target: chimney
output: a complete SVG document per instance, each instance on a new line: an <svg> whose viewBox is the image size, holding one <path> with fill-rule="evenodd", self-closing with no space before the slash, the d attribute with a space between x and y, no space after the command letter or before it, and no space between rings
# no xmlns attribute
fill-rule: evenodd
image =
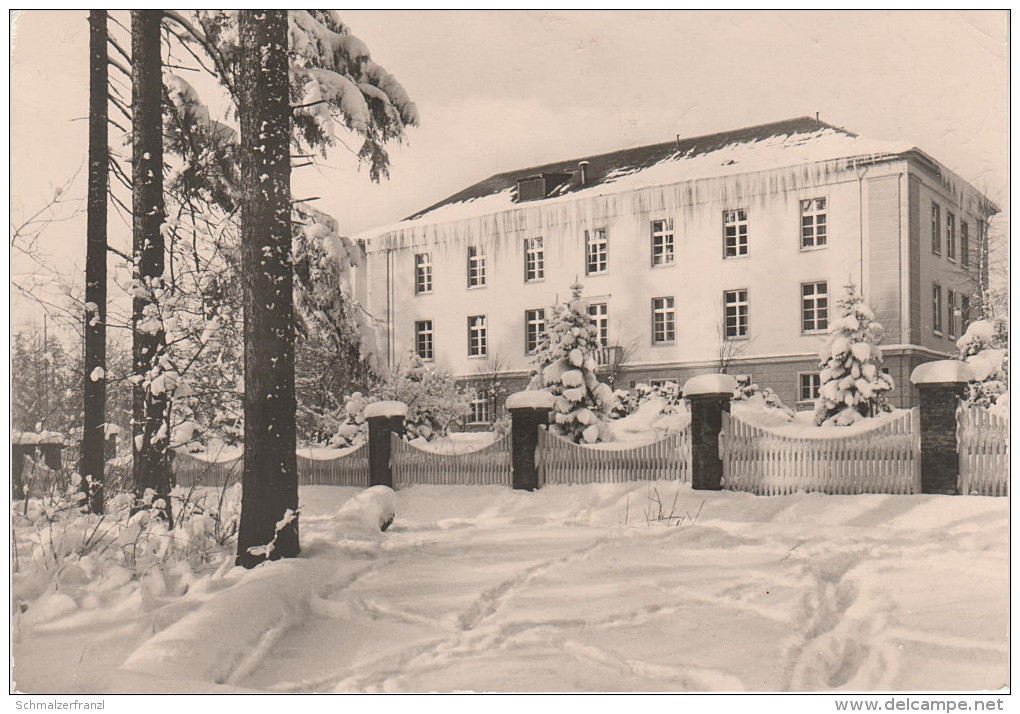
<svg viewBox="0 0 1020 714"><path fill-rule="evenodd" d="M579 181L581 186L587 185L589 176L588 174L590 162L586 160L579 161Z"/></svg>

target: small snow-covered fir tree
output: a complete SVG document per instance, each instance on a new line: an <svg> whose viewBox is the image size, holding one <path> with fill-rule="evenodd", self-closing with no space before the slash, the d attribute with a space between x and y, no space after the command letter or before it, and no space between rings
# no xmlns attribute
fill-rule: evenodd
<svg viewBox="0 0 1020 714"><path fill-rule="evenodd" d="M863 418L874 416L883 411L891 411L884 395L894 388L893 378L881 370L882 355L878 344L881 338L882 325L874 320L874 313L850 282L843 297L838 303L839 315L830 323L828 341L819 356L821 361L820 394L815 406L815 424L847 426Z"/></svg>
<svg viewBox="0 0 1020 714"><path fill-rule="evenodd" d="M581 300L582 286L576 282L571 287L572 295L569 301L550 307L545 332L540 336L535 359L539 369L529 388L546 390L555 396L551 430L576 442L594 443L607 438L606 426L616 401L612 388L598 380L596 351L600 347L598 330L589 317L586 304Z"/></svg>

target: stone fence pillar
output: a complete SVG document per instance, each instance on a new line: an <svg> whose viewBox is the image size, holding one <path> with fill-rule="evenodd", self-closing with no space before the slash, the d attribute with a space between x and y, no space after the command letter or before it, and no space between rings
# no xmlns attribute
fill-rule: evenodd
<svg viewBox="0 0 1020 714"><path fill-rule="evenodd" d="M959 495L959 459L957 441L957 409L967 384L974 378L971 366L959 360L941 360L920 365L913 370L910 380L919 389L920 399L921 493Z"/></svg>
<svg viewBox="0 0 1020 714"><path fill-rule="evenodd" d="M369 426L369 454L370 486L382 485L392 488L393 484L391 465L391 434L403 435L407 408L406 404L396 401L383 401L367 404L364 413Z"/></svg>
<svg viewBox="0 0 1020 714"><path fill-rule="evenodd" d="M706 490L720 490L722 486L722 462L719 451L719 436L722 426L722 413L730 411L730 403L737 385L736 380L731 376L723 374L707 374L693 377L684 384L683 396L689 400L691 405L692 473L692 488Z"/></svg>
<svg viewBox="0 0 1020 714"><path fill-rule="evenodd" d="M554 396L545 390L526 390L510 395L506 401L506 407L511 415L512 468L512 488L533 491L539 487L539 476L535 456L538 443L539 426L549 424L549 413L553 406Z"/></svg>

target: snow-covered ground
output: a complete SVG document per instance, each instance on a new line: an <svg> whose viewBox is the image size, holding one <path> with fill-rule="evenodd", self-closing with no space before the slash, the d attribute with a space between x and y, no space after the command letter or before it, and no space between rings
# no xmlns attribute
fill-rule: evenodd
<svg viewBox="0 0 1020 714"><path fill-rule="evenodd" d="M1008 684L1008 500L981 497L801 495L767 498L738 493L697 491L669 482L548 487L531 494L497 487L413 487L397 492L393 502L363 494L361 502L340 508L359 492L354 488L308 487L301 489L303 557L246 571L226 566L126 581L121 571L88 601L67 577L63 599L53 592L34 601L15 621L13 679L22 692L211 691L584 691L964 690L995 689ZM391 504L397 516L385 533L371 526Z"/></svg>

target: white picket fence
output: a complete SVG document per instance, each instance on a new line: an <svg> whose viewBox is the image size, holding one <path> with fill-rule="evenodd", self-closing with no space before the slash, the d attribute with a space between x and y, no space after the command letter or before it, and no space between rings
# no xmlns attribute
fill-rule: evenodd
<svg viewBox="0 0 1020 714"><path fill-rule="evenodd" d="M1009 491L1009 465L1008 420L990 413L982 407L971 407L961 404L957 411L957 434L960 480L960 493L966 495L1007 496Z"/></svg>
<svg viewBox="0 0 1020 714"><path fill-rule="evenodd" d="M209 461L184 453L175 453L172 458L172 467L174 478L177 484L184 487L201 486L207 486L220 488L235 482L240 482L243 475L243 459L239 458L225 461Z"/></svg>
<svg viewBox="0 0 1020 714"><path fill-rule="evenodd" d="M539 484L570 484L617 483L640 480L673 480L690 483L691 431L689 425L679 433L666 436L652 443L619 450L578 445L544 429L540 430L536 458L539 475Z"/></svg>
<svg viewBox="0 0 1020 714"><path fill-rule="evenodd" d="M478 450L466 453L439 453L425 450L405 441L395 434L391 434L392 449L390 462L394 487L399 488L412 485L489 485L512 486L511 436L507 435L500 438L493 443Z"/></svg>
<svg viewBox="0 0 1020 714"><path fill-rule="evenodd" d="M902 494L921 493L919 411L914 409L869 431L844 437L823 438L797 437L779 434L724 413L720 444L723 467L723 488L769 496L792 494L802 490L832 494L851 494L874 493Z"/></svg>
<svg viewBox="0 0 1020 714"><path fill-rule="evenodd" d="M323 485L367 487L369 483L368 443L366 443L334 459L313 459L296 455L299 486ZM242 458L218 462L211 462L186 454L177 453L173 460L173 471L177 484L187 487L194 485L220 487L242 480L244 467Z"/></svg>

